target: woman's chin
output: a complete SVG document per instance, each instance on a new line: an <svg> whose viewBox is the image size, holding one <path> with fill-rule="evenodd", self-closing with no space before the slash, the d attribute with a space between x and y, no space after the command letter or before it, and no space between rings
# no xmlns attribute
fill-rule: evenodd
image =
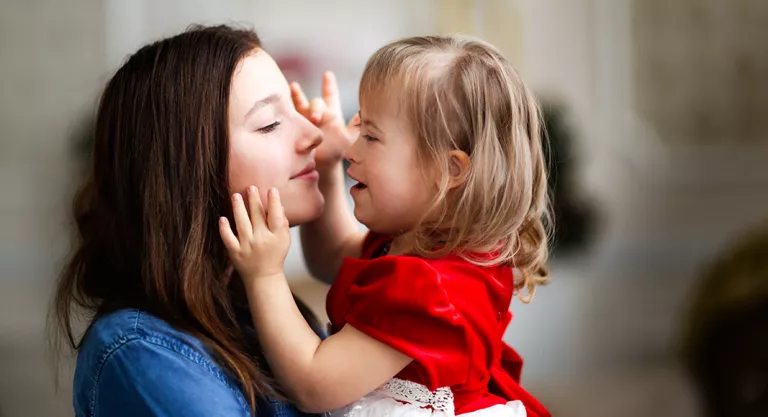
<svg viewBox="0 0 768 417"><path fill-rule="evenodd" d="M319 190L313 195L300 202L295 202L289 205L285 204L286 215L290 225L292 227L307 223L317 219L323 212L325 200Z"/></svg>

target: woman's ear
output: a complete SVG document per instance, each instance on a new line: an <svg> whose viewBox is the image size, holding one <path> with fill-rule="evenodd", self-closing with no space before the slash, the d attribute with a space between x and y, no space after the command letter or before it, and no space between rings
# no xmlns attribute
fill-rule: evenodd
<svg viewBox="0 0 768 417"><path fill-rule="evenodd" d="M470 158L464 151L458 150L451 150L449 153L449 173L450 177L449 184L449 188L452 189L459 187L465 182L468 176L470 168Z"/></svg>

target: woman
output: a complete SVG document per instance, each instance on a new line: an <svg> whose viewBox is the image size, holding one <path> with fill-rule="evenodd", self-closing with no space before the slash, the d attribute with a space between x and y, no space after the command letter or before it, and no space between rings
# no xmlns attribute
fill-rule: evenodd
<svg viewBox="0 0 768 417"><path fill-rule="evenodd" d="M231 213L230 195L252 184L263 190L276 186L284 200L286 215L293 226L317 219L324 205L315 168L315 153L322 140L321 130L295 109L288 83L271 57L263 51L255 32L221 27L199 27L141 48L117 71L105 88L97 114L92 173L74 201L79 243L61 275L52 316L66 341L78 354L74 383L74 404L76 416L195 416L302 415L291 405L274 400L281 397L264 366L252 331L240 280L232 275L225 250L219 239L217 221L220 213ZM83 338L77 338L75 318L85 311L92 318ZM321 149L316 163L323 164L323 153L337 153ZM301 93L293 98L306 101Z"/></svg>

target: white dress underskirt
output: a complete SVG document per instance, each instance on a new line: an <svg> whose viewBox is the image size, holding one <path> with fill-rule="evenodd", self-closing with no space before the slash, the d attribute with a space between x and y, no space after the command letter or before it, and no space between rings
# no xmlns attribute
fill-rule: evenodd
<svg viewBox="0 0 768 417"><path fill-rule="evenodd" d="M357 401L345 407L326 414L332 417L455 417L453 393L450 388L440 388L433 392L424 385L396 378L392 378L389 382ZM496 405L460 415L463 417L526 417L526 411L521 401L512 401L505 404Z"/></svg>

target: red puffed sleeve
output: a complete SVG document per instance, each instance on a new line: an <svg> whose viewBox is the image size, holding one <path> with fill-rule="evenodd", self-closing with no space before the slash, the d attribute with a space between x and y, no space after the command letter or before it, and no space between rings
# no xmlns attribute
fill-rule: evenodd
<svg viewBox="0 0 768 417"><path fill-rule="evenodd" d="M441 275L423 259L406 256L387 256L372 260L346 259L342 272L355 275L347 292L345 321L357 329L411 357L415 361L404 370L432 390L442 387L464 383L468 377L470 356L466 321L452 304L441 286Z"/></svg>

